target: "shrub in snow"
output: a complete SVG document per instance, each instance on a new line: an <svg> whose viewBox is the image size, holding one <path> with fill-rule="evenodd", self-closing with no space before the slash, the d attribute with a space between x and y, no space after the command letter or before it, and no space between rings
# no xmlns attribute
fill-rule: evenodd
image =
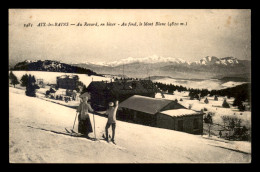
<svg viewBox="0 0 260 172"><path fill-rule="evenodd" d="M204 100L204 103L208 104L209 102L207 98Z"/></svg>
<svg viewBox="0 0 260 172"><path fill-rule="evenodd" d="M192 107L192 105L190 103L188 108L191 109Z"/></svg>
<svg viewBox="0 0 260 172"><path fill-rule="evenodd" d="M214 100L217 101L218 101L218 98L215 94Z"/></svg>
<svg viewBox="0 0 260 172"><path fill-rule="evenodd" d="M45 94L48 95L50 94L50 90L47 90Z"/></svg>
<svg viewBox="0 0 260 172"><path fill-rule="evenodd" d="M181 101L183 101L182 97L180 100Z"/></svg>
<svg viewBox="0 0 260 172"><path fill-rule="evenodd" d="M204 118L204 122L208 124L212 124L213 122L212 117L212 113L208 113Z"/></svg>
<svg viewBox="0 0 260 172"><path fill-rule="evenodd" d="M205 111L207 111L207 108L202 109Z"/></svg>
<svg viewBox="0 0 260 172"><path fill-rule="evenodd" d="M178 100L176 98L175 101L176 102L178 103Z"/></svg>
<svg viewBox="0 0 260 172"><path fill-rule="evenodd" d="M29 84L26 88L26 92L25 92L27 96L36 97L36 89L39 89L39 86L35 85L31 85Z"/></svg>
<svg viewBox="0 0 260 172"><path fill-rule="evenodd" d="M225 98L222 105L222 107L226 108L230 108L229 104L227 102Z"/></svg>

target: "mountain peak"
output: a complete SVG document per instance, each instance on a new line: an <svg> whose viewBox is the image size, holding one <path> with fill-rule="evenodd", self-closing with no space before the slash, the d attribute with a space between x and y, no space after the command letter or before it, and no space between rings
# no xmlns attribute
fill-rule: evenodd
<svg viewBox="0 0 260 172"><path fill-rule="evenodd" d="M198 61L192 62L192 64L199 65L197 64L202 65L216 65L214 64L221 65L226 65L224 66L237 64L239 63L237 58L232 57L228 57L218 58L214 56L207 56Z"/></svg>

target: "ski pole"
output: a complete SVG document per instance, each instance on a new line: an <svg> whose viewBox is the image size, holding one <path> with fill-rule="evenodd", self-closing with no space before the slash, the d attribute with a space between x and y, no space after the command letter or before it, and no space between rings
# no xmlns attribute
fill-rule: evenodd
<svg viewBox="0 0 260 172"><path fill-rule="evenodd" d="M95 124L95 120L94 113L96 112L93 112L93 117L94 127L94 131L95 139L96 141L96 137Z"/></svg>
<svg viewBox="0 0 260 172"><path fill-rule="evenodd" d="M75 121L74 119L73 129L71 130L74 130L74 126L76 121L77 113L76 111Z"/></svg>

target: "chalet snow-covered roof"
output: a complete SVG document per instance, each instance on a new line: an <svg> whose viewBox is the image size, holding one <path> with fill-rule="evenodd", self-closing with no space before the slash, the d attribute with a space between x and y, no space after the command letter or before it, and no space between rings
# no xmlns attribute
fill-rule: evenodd
<svg viewBox="0 0 260 172"><path fill-rule="evenodd" d="M168 110L160 112L161 113L169 116L176 117L186 116L190 115L194 115L201 114L201 112L197 112L193 110L187 109L171 109L173 110Z"/></svg>
<svg viewBox="0 0 260 172"><path fill-rule="evenodd" d="M71 79L78 78L78 76L76 75L61 75L63 76L59 76L56 78L61 79L70 78Z"/></svg>
<svg viewBox="0 0 260 172"><path fill-rule="evenodd" d="M155 114L159 112L166 106L171 103L179 104L176 102L171 100L156 98L147 97L138 95L135 95L131 97L120 103L119 106L121 108L126 108L138 111L143 112L150 114Z"/></svg>

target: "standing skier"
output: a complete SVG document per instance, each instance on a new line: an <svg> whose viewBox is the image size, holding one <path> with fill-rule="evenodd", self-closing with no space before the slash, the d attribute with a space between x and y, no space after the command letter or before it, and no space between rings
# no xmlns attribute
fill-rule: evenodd
<svg viewBox="0 0 260 172"><path fill-rule="evenodd" d="M114 138L115 136L116 120L116 114L118 107L118 100L117 102L116 100L115 105L115 107L113 102L111 102L109 103L109 107L106 112L106 115L108 115L108 119L105 129L106 135L106 139L108 143L109 141L108 134L108 130L111 124L112 126L112 138L111 140L114 144L115 142Z"/></svg>
<svg viewBox="0 0 260 172"><path fill-rule="evenodd" d="M78 132L83 134L87 137L86 138L90 139L91 138L87 135L92 132L93 132L91 123L89 113L88 115L89 110L90 112L94 112L94 111L91 107L91 105L87 102L90 96L88 93L85 93L80 96L80 98L83 100L80 103L80 104L77 109L77 112L79 112L78 121Z"/></svg>

